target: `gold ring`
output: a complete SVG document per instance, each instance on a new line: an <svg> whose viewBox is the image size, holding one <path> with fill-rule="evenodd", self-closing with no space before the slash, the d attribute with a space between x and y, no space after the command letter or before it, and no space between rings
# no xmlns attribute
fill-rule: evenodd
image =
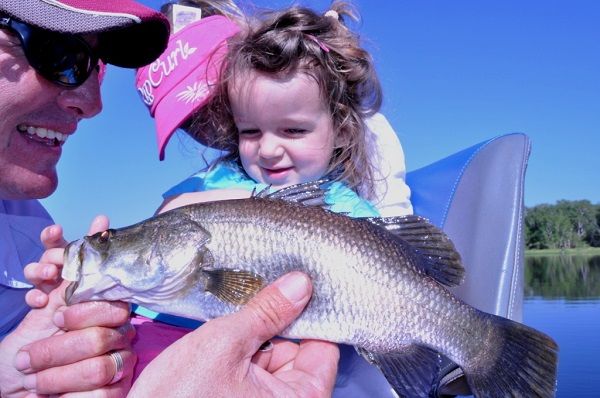
<svg viewBox="0 0 600 398"><path fill-rule="evenodd" d="M115 373L109 384L113 384L121 380L122 377L124 372L124 361L122 355L117 351L113 351L109 353L109 356L113 361L115 365Z"/></svg>

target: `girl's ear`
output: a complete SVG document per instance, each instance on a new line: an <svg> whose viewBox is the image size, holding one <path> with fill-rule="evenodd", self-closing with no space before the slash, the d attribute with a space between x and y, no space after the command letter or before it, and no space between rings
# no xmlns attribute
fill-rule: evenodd
<svg viewBox="0 0 600 398"><path fill-rule="evenodd" d="M349 146L350 142L349 133L346 128L341 127L335 135L334 140L334 147L337 148L344 148Z"/></svg>

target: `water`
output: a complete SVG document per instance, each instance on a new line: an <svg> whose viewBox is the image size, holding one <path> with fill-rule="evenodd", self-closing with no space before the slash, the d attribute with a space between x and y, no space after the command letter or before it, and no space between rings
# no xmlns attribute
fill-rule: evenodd
<svg viewBox="0 0 600 398"><path fill-rule="evenodd" d="M557 397L600 398L600 256L553 256L551 257L526 257L525 284L524 323L541 330L555 339L559 346L558 384Z"/></svg>

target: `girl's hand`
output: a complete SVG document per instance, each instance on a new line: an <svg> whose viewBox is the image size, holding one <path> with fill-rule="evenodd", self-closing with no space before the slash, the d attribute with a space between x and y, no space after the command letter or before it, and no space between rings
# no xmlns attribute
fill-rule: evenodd
<svg viewBox="0 0 600 398"><path fill-rule="evenodd" d="M184 193L166 198L157 210L155 214L160 214L178 207L196 203L235 199L245 199L251 197L251 193L252 192L240 189L216 189L214 190Z"/></svg>
<svg viewBox="0 0 600 398"><path fill-rule="evenodd" d="M28 281L34 285L34 289L30 290L26 295L26 303L33 308L42 308L46 306L48 302L48 294L61 284L62 280L60 276L63 264L64 249L68 243L64 238L62 227L59 225L52 225L44 229L41 234L40 238L46 250L42 255L39 262L30 263L24 269L24 274ZM88 236L103 231L109 228L109 221L106 216L98 215L92 222L88 231Z"/></svg>

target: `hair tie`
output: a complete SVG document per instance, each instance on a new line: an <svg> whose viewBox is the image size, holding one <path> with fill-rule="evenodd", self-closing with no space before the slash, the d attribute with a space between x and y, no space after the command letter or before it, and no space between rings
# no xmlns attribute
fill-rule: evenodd
<svg viewBox="0 0 600 398"><path fill-rule="evenodd" d="M331 9L324 13L325 18L326 17L329 17L335 19L336 21L339 20L339 15L337 11Z"/></svg>
<svg viewBox="0 0 600 398"><path fill-rule="evenodd" d="M323 51L327 53L330 51L329 49L324 43L314 36L310 34L305 34L305 36L316 43Z"/></svg>

